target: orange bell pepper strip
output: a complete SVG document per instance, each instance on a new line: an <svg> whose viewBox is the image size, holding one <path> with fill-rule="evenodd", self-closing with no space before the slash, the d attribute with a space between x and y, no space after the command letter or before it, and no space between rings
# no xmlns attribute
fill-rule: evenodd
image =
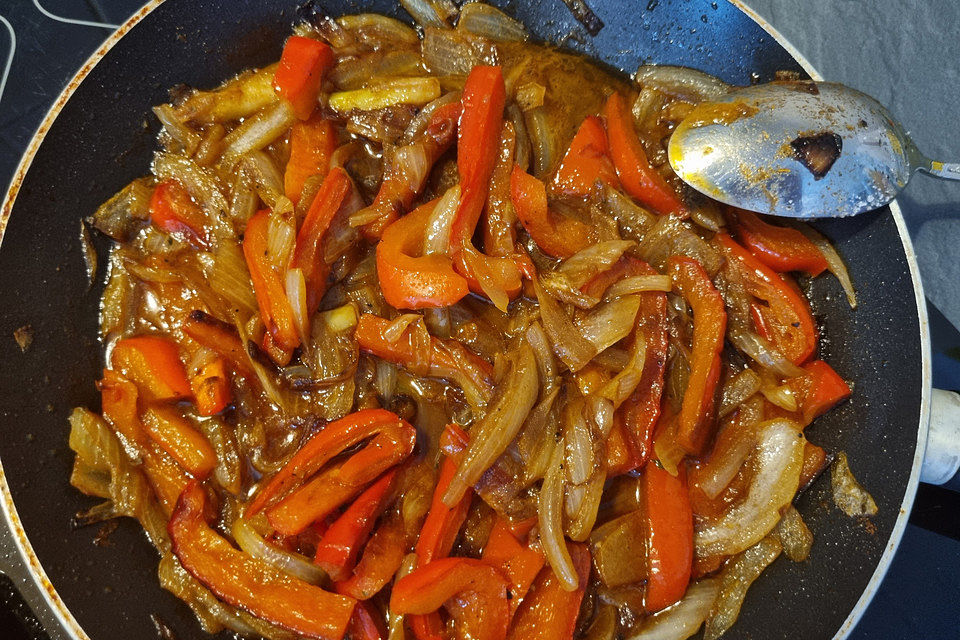
<svg viewBox="0 0 960 640"><path fill-rule="evenodd" d="M621 413L619 411L614 414L613 424L605 444L606 450L606 464L608 477L624 474L641 467L644 462L640 455L635 451L632 441L626 433Z"/></svg>
<svg viewBox="0 0 960 640"><path fill-rule="evenodd" d="M281 350L291 351L300 345L300 340L291 306L287 297L282 277L270 262L268 254L268 233L270 210L263 209L249 219L244 234L243 251L250 274L263 323L273 339L273 344Z"/></svg>
<svg viewBox="0 0 960 640"><path fill-rule="evenodd" d="M396 468L385 474L362 493L326 531L317 546L314 561L320 567L335 581L342 581L349 577L360 554L361 547L368 539L376 521L386 506L396 481Z"/></svg>
<svg viewBox="0 0 960 640"><path fill-rule="evenodd" d="M825 450L817 445L808 441L804 443L803 464L801 469L799 485L800 489L805 488L825 470L830 461Z"/></svg>
<svg viewBox="0 0 960 640"><path fill-rule="evenodd" d="M803 271L812 276L817 276L828 268L828 263L818 248L802 233L796 229L772 225L763 220L753 212L737 209L733 213L737 238L761 262L777 272Z"/></svg>
<svg viewBox="0 0 960 640"><path fill-rule="evenodd" d="M642 486L645 508L649 525L647 535L649 572L645 597L645 608L651 614L676 602L684 595L689 582L693 561L693 517L688 491L685 467L681 466L675 478L655 461L650 460L644 468Z"/></svg>
<svg viewBox="0 0 960 640"><path fill-rule="evenodd" d="M289 102L296 117L302 120L309 120L316 106L318 95L326 75L334 63L333 53L328 45L320 41L294 35L288 38L274 76L274 87L281 97Z"/></svg>
<svg viewBox="0 0 960 640"><path fill-rule="evenodd" d="M601 120L596 116L590 115L584 120L570 144L555 177L555 184L560 193L573 196L586 197L593 192L598 182L616 187L619 183L615 169L610 159L606 133Z"/></svg>
<svg viewBox="0 0 960 640"><path fill-rule="evenodd" d="M726 257L730 268L736 269L750 294L766 304L756 305L752 310L759 331L764 332L778 350L795 364L799 365L807 361L817 349L818 331L807 300L789 281L769 268L743 247L737 243L725 232L720 232L715 238Z"/></svg>
<svg viewBox="0 0 960 640"><path fill-rule="evenodd" d="M454 271L450 258L444 255L418 255L422 248L424 231L437 202L433 201L418 208L387 227L376 249L377 274L385 300L392 306L399 309L411 309L445 307L456 303L469 293L468 282L464 277Z"/></svg>
<svg viewBox="0 0 960 640"><path fill-rule="evenodd" d="M201 345L214 351L228 363L234 370L243 375L249 375L253 373L250 367L246 351L234 327L217 319L201 310L193 310L181 326L182 332Z"/></svg>
<svg viewBox="0 0 960 640"><path fill-rule="evenodd" d="M469 488L457 503L449 508L442 499L455 475L459 461L469 442L469 436L458 425L449 424L441 434L441 446L446 455L441 464L437 483L427 515L422 526L420 535L414 549L417 555L417 567L422 567L431 562L448 556L467 517L473 493ZM438 613L430 612L425 614L410 616L409 623L416 637L420 640L443 640L444 636L442 622Z"/></svg>
<svg viewBox="0 0 960 640"><path fill-rule="evenodd" d="M163 401L187 399L191 397L191 390L184 366L180 358L178 345L171 339L158 335L144 335L121 339L115 344L111 357L112 366L137 385L141 392L150 400Z"/></svg>
<svg viewBox="0 0 960 640"><path fill-rule="evenodd" d="M375 219L361 227L363 235L369 240L374 241L380 238L387 227L397 220L403 210L407 210L424 188L433 165L453 145L461 112L461 102L456 102L439 107L434 112L426 129L410 144L394 151L393 161L388 169L373 203L356 215L361 216L367 213L376 214Z"/></svg>
<svg viewBox="0 0 960 640"><path fill-rule="evenodd" d="M323 258L323 241L333 219L344 203L348 201L353 189L353 183L346 171L338 166L330 170L313 200L298 233L291 261L291 268L300 268L303 272L306 285L307 309L310 315L316 310L327 287L327 279L330 269Z"/></svg>
<svg viewBox="0 0 960 640"><path fill-rule="evenodd" d="M168 233L182 236L197 245L206 247L208 241L206 227L206 217L200 207L192 199L184 187L174 180L167 180L160 183L154 188L149 205L150 217L152 223L158 228Z"/></svg>
<svg viewBox="0 0 960 640"><path fill-rule="evenodd" d="M250 518L301 482L318 471L328 462L347 449L371 437L385 432L397 434L416 432L411 425L392 412L382 409L363 409L326 425L306 442L293 456L289 461L254 497L245 512L245 517Z"/></svg>
<svg viewBox="0 0 960 640"><path fill-rule="evenodd" d="M516 238L515 222L517 218L510 201L510 178L514 164L513 160L516 141L516 132L511 122L505 121L501 129L498 155L490 180L490 185L483 223L483 249L486 254L492 256L509 256L515 252Z"/></svg>
<svg viewBox="0 0 960 640"><path fill-rule="evenodd" d="M519 166L515 166L511 175L511 199L518 219L540 249L549 255L559 258L566 258L583 249L591 244L591 229L589 225L565 216L552 213L548 207L545 185L539 180L523 171Z"/></svg>
<svg viewBox="0 0 960 640"><path fill-rule="evenodd" d="M721 358L726 328L726 315L723 300L700 263L693 259L683 256L675 256L669 259L669 270L673 280L674 288L689 304L693 312L693 339L689 382L682 402L676 441L688 453L699 454L712 434L714 418L714 398L721 367Z"/></svg>
<svg viewBox="0 0 960 640"><path fill-rule="evenodd" d="M805 422L809 424L814 419L827 411L841 401L851 395L850 387L836 372L830 365L821 360L813 360L802 367L806 373L804 385L805 391L801 405L801 410Z"/></svg>
<svg viewBox="0 0 960 640"><path fill-rule="evenodd" d="M289 146L290 155L284 171L284 193L294 203L298 203L307 179L315 175L325 177L329 170L330 160L337 146L337 136L333 122L315 114L308 120L296 123L291 127Z"/></svg>
<svg viewBox="0 0 960 640"><path fill-rule="evenodd" d="M542 552L525 544L521 543L511 529L510 522L498 516L490 533L482 555L482 559L500 570L508 579L510 586L510 611L513 616L530 587L544 565L545 559Z"/></svg>
<svg viewBox="0 0 960 640"><path fill-rule="evenodd" d="M493 368L487 361L474 354L455 340L444 341L431 336L428 376L451 379L455 381L466 378L477 388L487 392L492 392L493 384ZM361 350L398 365L409 367L415 360L414 348L410 337L407 333L395 342L390 342L382 334L391 325L389 320L370 314L362 314L359 319L355 332L355 337ZM453 351L459 354L459 359L452 355Z"/></svg>
<svg viewBox="0 0 960 640"><path fill-rule="evenodd" d="M472 68L465 82L461 101L463 108L459 123L457 147L457 164L460 177L461 197L451 228L450 246L454 254L472 238L487 199L490 179L497 161L506 95L502 69L498 66L477 65Z"/></svg>
<svg viewBox="0 0 960 640"><path fill-rule="evenodd" d="M402 519L398 515L387 517L377 528L364 548L363 553L352 574L346 579L334 584L337 592L362 600L370 599L382 590L393 578L402 565L407 548L407 539Z"/></svg>
<svg viewBox="0 0 960 640"><path fill-rule="evenodd" d="M208 525L205 519L208 507L206 495L201 485L194 480L183 491L168 525L174 554L187 571L223 601L247 611L264 620L300 635L323 640L339 640L344 637L356 604L354 599L327 591L291 576L274 567L235 548Z"/></svg>
<svg viewBox="0 0 960 640"><path fill-rule="evenodd" d="M202 416L210 416L218 414L226 408L232 400L232 393L224 359L219 356L202 367L200 371L190 377L190 383L198 413Z"/></svg>
<svg viewBox="0 0 960 640"><path fill-rule="evenodd" d="M347 629L347 635L352 640L386 640L388 634L382 615L371 603L361 601L357 603Z"/></svg>
<svg viewBox="0 0 960 640"><path fill-rule="evenodd" d="M663 215L672 214L685 217L686 211L676 192L650 164L634 128L632 117L622 96L615 91L608 99L604 109L610 154L620 181L627 193L644 205Z"/></svg>
<svg viewBox="0 0 960 640"><path fill-rule="evenodd" d="M582 600L590 577L591 559L589 550L584 543L567 543L568 549L578 576L577 588L568 592L556 577L551 567L545 565L537 576L527 595L515 614L508 636L509 640L572 640L580 610Z"/></svg>
<svg viewBox="0 0 960 640"><path fill-rule="evenodd" d="M217 456L215 450L177 409L167 406L148 407L143 413L142 422L148 435L182 467L194 477L202 480L208 476L217 465Z"/></svg>
<svg viewBox="0 0 960 640"><path fill-rule="evenodd" d="M426 614L435 612L444 605L448 612L455 619L458 637L480 640L505 640L509 623L508 582L498 570L484 561L468 558L457 557L438 559L421 566L402 578L394 585L390 601L390 609L397 614Z"/></svg>

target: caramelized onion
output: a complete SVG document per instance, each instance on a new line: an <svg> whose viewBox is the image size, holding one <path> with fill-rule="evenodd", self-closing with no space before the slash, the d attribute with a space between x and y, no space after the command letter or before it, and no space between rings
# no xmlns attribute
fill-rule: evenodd
<svg viewBox="0 0 960 640"><path fill-rule="evenodd" d="M262 560L268 564L294 577L314 585L320 585L328 581L327 576L321 568L315 565L307 558L298 554L287 551L268 542L256 532L249 522L241 518L236 518L233 523L231 533L235 541L241 550L253 557Z"/></svg>
<svg viewBox="0 0 960 640"><path fill-rule="evenodd" d="M719 592L719 582L715 579L706 579L692 584L679 602L646 619L627 636L628 640L684 640L695 634L708 615Z"/></svg>
<svg viewBox="0 0 960 640"><path fill-rule="evenodd" d="M732 626L739 615L743 601L749 588L766 568L771 563L781 554L782 546L774 537L766 537L728 562L718 577L720 586L719 592L704 626L704 640L716 640Z"/></svg>
<svg viewBox="0 0 960 640"><path fill-rule="evenodd" d="M723 96L730 90L731 86L715 77L692 68L667 65L641 65L634 76L635 81L643 87L650 87L685 101L695 103L707 100L715 100Z"/></svg>

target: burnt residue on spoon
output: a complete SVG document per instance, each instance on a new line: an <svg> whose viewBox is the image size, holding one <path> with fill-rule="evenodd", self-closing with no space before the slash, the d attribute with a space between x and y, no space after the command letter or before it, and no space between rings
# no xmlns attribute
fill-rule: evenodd
<svg viewBox="0 0 960 640"><path fill-rule="evenodd" d="M793 157L811 172L816 180L822 179L829 171L840 155L842 148L842 138L834 132L827 131L814 134L808 134L799 136L789 143L793 150Z"/></svg>

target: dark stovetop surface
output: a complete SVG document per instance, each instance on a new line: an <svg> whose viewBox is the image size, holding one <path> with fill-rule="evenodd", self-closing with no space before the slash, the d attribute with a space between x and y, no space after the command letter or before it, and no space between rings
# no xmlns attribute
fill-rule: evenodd
<svg viewBox="0 0 960 640"><path fill-rule="evenodd" d="M0 99L0 185L7 184L33 132L70 76L111 30L96 24L118 24L140 7L143 0L21 0L15 4L0 1ZM955 603L960 592L960 495L949 489L921 485L910 521L899 550L876 597L851 637L860 640L871 638L955 638L960 632L960 610ZM934 387L960 390L960 333L930 304L934 362ZM4 577L0 576L0 636L12 640L46 640L45 634ZM759 0L760 10L787 5L781 0ZM879 18L866 10L862 13L863 27ZM946 4L952 0L932 0L930 4ZM849 33L858 33L858 25L850 25ZM960 489L960 481L954 480L954 489ZM9 73L3 70L10 59Z"/></svg>

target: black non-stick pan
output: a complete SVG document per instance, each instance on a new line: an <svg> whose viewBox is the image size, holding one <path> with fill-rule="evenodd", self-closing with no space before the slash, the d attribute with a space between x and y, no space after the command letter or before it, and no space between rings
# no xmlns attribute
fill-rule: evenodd
<svg viewBox="0 0 960 640"><path fill-rule="evenodd" d="M0 218L0 343L0 484L4 513L14 533L3 567L16 577L55 635L96 639L156 637L152 613L183 639L203 637L189 609L157 585L156 556L136 522L124 520L103 546L94 544L97 528L72 530L70 517L93 503L67 485L72 457L67 445L67 416L74 405L100 406L93 381L100 377L102 361L96 328L101 283L89 288L78 239L80 220L131 179L147 172L158 127L149 107L167 100L167 89L179 83L207 88L244 69L276 60L296 14L295 0L173 0L143 9L85 65L44 122L14 180ZM852 312L833 278L817 278L811 290L814 309L823 326L822 354L855 387L852 399L817 422L807 435L830 451L846 450L853 470L879 503L879 514L868 522L847 518L832 505L828 478L822 478L797 501L816 539L810 560L798 565L781 558L754 584L730 638L828 638L848 632L880 581L900 536L913 499L926 437L930 375L924 310L912 252L898 210L887 208L860 217L818 224L846 259L858 290L859 307ZM775 33L726 0L587 0L605 26L593 38L559 0L511 0L500 5L524 22L538 39L557 42L629 73L642 61L697 67L737 85L769 80L781 69L812 73ZM376 11L410 20L393 0L324 1L331 14ZM33 344L22 353L11 334L29 324Z"/></svg>

